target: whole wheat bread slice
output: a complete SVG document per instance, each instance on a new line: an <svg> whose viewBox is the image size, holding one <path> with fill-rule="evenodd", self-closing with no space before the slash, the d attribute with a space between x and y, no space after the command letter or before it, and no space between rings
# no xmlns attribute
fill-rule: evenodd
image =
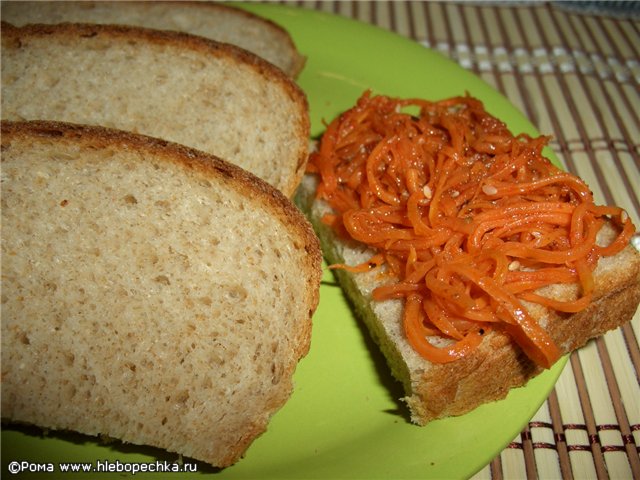
<svg viewBox="0 0 640 480"><path fill-rule="evenodd" d="M376 301L372 299L372 290L380 285L379 272L353 273L338 268L334 272L358 316L366 326L386 358L394 377L402 383L406 395L403 399L408 405L412 421L422 425L439 418L464 414L484 403L504 398L511 389L525 384L543 370L527 357L506 334L495 331L486 334L477 350L460 360L446 364L434 364L424 359L411 347L404 334L401 320L403 304L401 300ZM637 310L640 299L640 254L630 245L616 256L601 258L596 270L594 300L588 308L570 316L562 315L533 304L527 305L530 313L551 336L564 354L583 346L590 339L628 322ZM356 241L348 242L337 236L332 228L321 222L321 217L331 209L325 202L315 199L317 176L308 175L303 179L295 200L310 219L320 239L323 251L329 264L357 265L369 260L374 253ZM577 295L577 287L552 285L539 293L555 298L567 300ZM608 244L616 234L611 227L602 230L597 241L602 244Z"/></svg>
<svg viewBox="0 0 640 480"><path fill-rule="evenodd" d="M203 1L186 1L182 2L168 1L140 1L136 2L88 1L3 1L1 5L1 15L3 20L17 26L35 23L43 23L47 24L68 22L77 23L122 24L164 30L173 30L198 35L218 41L236 45L260 56L280 68L291 77L296 77L304 67L305 58L297 49L289 33L280 26L271 21L241 9L215 2Z"/></svg>
<svg viewBox="0 0 640 480"><path fill-rule="evenodd" d="M237 47L182 33L123 26L76 24L34 25L19 27L2 24L2 118L10 120L49 120L98 125L145 134L189 146L231 161L262 178L290 197L304 172L308 149L309 120L306 96L292 80L268 62Z"/></svg>
<svg viewBox="0 0 640 480"><path fill-rule="evenodd" d="M292 374L310 346L311 318L318 302L321 258L318 241L306 219L286 197L256 177L217 158L178 145L120 131L50 122L2 122L2 419L25 422L51 429L68 429L91 435L101 434L130 443L152 445L222 467L236 462L254 439L266 429L271 416L287 401L292 391Z"/></svg>

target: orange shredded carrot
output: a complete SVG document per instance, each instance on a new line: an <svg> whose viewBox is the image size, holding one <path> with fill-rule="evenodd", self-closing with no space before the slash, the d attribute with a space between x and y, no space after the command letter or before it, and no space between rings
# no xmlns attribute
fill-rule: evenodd
<svg viewBox="0 0 640 480"><path fill-rule="evenodd" d="M375 252L371 260L356 266L332 265L358 273L381 267L394 281L384 283L372 292L375 301L397 298L404 300L403 326L406 337L418 354L435 363L452 362L472 353L481 342L483 334L494 329L506 332L535 363L549 369L562 354L551 337L526 310L527 301L561 312L578 312L588 306L594 289L593 271L600 257L618 254L628 243L635 228L625 211L617 207L595 205L590 188L580 179L557 168L541 153L549 138L512 134L504 123L488 113L480 101L468 95L435 102L417 99L395 99L365 91L355 106L329 123L316 151L311 155L308 171L320 175L317 197L327 202L334 211L322 220L341 234L370 246ZM578 284L580 293L574 300L560 301L544 297L537 290L551 284ZM608 218L620 229L616 239L606 247L596 244L597 233Z"/></svg>

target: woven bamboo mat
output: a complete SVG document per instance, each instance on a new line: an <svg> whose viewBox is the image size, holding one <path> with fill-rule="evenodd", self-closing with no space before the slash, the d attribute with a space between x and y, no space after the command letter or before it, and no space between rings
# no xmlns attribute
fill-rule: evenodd
<svg viewBox="0 0 640 480"><path fill-rule="evenodd" d="M564 2L550 3L502 2L297 2L285 1L289 5L325 11L370 23L395 32L442 53L483 79L501 92L530 119L540 132L553 135L552 147L567 170L579 175L589 183L598 202L616 204L625 208L636 224L640 225L640 22L637 16L640 5L636 2ZM553 392L522 433L473 479L495 478L640 478L640 315L638 311L632 323L590 343L572 355Z"/></svg>

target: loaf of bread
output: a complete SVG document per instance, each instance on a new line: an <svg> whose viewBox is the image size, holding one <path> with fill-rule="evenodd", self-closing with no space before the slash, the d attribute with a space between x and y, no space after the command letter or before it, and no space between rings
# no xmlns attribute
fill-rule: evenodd
<svg viewBox="0 0 640 480"><path fill-rule="evenodd" d="M8 120L47 120L96 125L136 132L178 143L207 152L236 164L257 175L291 197L304 171L308 152L309 118L306 96L292 79L266 61L237 47L182 33L124 26L77 24L35 25L20 27L2 24L2 118Z"/></svg>
<svg viewBox="0 0 640 480"><path fill-rule="evenodd" d="M291 37L287 31L275 23L244 10L216 2L204 1L140 1L136 2L122 1L115 2L109 1L3 1L1 5L1 16L3 20L17 26L35 23L47 24L69 22L131 25L162 30L174 30L210 38L217 41L236 45L260 56L277 66L290 76L296 77L304 67L305 58L297 49Z"/></svg>
<svg viewBox="0 0 640 480"><path fill-rule="evenodd" d="M129 443L151 445L224 468L238 460L254 439L266 429L271 416L287 401L292 391L292 374L310 346L311 318L319 300L321 254L316 236L300 211L277 190L242 169L207 154L153 138L110 129L51 122L2 122L2 419L114 438Z"/></svg>

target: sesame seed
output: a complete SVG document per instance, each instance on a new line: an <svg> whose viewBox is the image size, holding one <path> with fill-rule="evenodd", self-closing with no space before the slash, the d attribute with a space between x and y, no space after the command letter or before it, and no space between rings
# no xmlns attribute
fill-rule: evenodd
<svg viewBox="0 0 640 480"><path fill-rule="evenodd" d="M490 196L494 195L498 193L498 191L496 187L492 185L489 185L485 184L484 186L483 184L482 190L485 194Z"/></svg>

